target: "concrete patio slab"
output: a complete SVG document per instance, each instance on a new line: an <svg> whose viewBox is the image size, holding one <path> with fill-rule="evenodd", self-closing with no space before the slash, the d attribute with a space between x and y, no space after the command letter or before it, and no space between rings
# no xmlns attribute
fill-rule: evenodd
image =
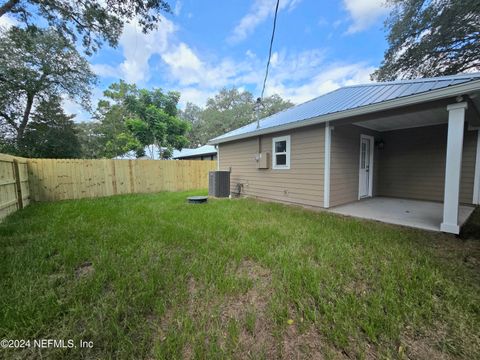
<svg viewBox="0 0 480 360"><path fill-rule="evenodd" d="M361 218L375 220L382 222L429 230L439 231L443 216L443 203L382 197L375 197L331 208L328 210L334 213ZM461 226L466 221L473 211L475 207L461 205L459 208L459 222Z"/></svg>

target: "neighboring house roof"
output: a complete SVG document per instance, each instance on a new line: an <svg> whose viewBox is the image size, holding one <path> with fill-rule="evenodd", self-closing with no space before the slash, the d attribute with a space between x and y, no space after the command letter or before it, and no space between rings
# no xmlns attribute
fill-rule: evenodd
<svg viewBox="0 0 480 360"><path fill-rule="evenodd" d="M441 77L366 84L343 87L260 120L260 127L254 122L210 140L208 144L216 144L268 133L321 123L334 120L393 108L465 94L469 91L480 90L480 73L472 73Z"/></svg>
<svg viewBox="0 0 480 360"><path fill-rule="evenodd" d="M181 158L196 157L207 155L213 155L217 153L217 151L214 146L210 145L205 145L200 147L191 149L186 148L181 150L182 151L174 150L172 158L175 159Z"/></svg>
<svg viewBox="0 0 480 360"><path fill-rule="evenodd" d="M158 155L158 147L154 145L149 145L151 146L145 146L144 151L145 151L145 155L138 158L137 158L137 154L133 151L129 151L122 155L118 155L112 159L119 160L139 160L137 159L143 160L157 160L161 158Z"/></svg>
<svg viewBox="0 0 480 360"><path fill-rule="evenodd" d="M120 155L114 158L115 159L121 159L126 160L124 159L132 160L136 159L151 160L159 160L159 153L158 148L157 146L152 144L153 145L147 146L144 149L145 155L139 158L136 157L136 153L134 151L130 151L122 155Z"/></svg>
<svg viewBox="0 0 480 360"><path fill-rule="evenodd" d="M172 159L192 157L206 155L212 155L217 153L215 146L209 145L205 145L200 147L192 149L185 148L180 151L176 150L173 150ZM145 155L139 158L138 159L149 159L158 160L159 158L159 154L158 147L154 145L151 145L144 148ZM137 159L134 151L130 151L122 155L116 157L113 159Z"/></svg>

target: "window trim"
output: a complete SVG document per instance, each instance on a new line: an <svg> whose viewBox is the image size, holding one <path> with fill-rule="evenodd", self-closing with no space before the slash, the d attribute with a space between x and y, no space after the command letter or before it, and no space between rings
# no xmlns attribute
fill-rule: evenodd
<svg viewBox="0 0 480 360"><path fill-rule="evenodd" d="M272 169L279 170L286 170L290 169L290 165L291 143L291 135L288 135L284 136L276 137L272 138ZM275 150L275 143L281 141L286 141L286 152L281 152L277 153ZM276 162L276 155L282 155L285 154L286 156L286 164L284 165L277 165Z"/></svg>

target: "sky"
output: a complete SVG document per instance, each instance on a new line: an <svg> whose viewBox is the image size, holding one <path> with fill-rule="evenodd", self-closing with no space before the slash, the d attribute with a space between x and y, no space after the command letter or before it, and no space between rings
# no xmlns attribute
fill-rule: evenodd
<svg viewBox="0 0 480 360"><path fill-rule="evenodd" d="M256 98L260 95L267 60L276 0L232 0L228 1L208 0L169 0L173 13L164 15L158 29L145 35L135 23L127 24L120 39L118 47L114 49L105 44L101 50L88 58L94 71L99 77L99 82L93 93L93 104L97 102L108 85L121 79L144 88L161 88L166 91L175 90L181 93L180 108L189 102L202 106L223 87L249 90ZM370 74L379 66L387 45L383 23L389 11L382 5L385 0L280 0L279 10L270 71L265 90L265 95L277 94L298 104L342 86L368 82ZM66 98L64 105L66 111L77 115L76 121L90 120L90 115L73 102Z"/></svg>

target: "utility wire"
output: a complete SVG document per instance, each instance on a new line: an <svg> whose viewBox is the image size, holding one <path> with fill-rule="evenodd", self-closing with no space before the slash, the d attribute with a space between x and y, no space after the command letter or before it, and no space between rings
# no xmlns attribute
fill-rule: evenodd
<svg viewBox="0 0 480 360"><path fill-rule="evenodd" d="M270 42L269 54L266 69L265 78L264 78L262 90L260 99L263 99L266 83L268 75L272 52L272 48L275 34L277 17L279 5L280 0L277 0L276 5L274 18L272 34Z"/></svg>

